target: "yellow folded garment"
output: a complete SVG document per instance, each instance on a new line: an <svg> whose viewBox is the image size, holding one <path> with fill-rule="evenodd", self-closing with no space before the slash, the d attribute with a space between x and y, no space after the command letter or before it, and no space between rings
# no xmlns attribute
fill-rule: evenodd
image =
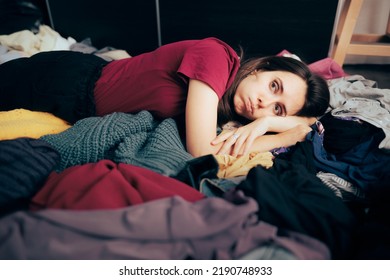
<svg viewBox="0 0 390 280"><path fill-rule="evenodd" d="M14 109L16 110L4 111L0 112L0 140L9 140L18 138L23 137L35 138L36 139L44 135L51 134L56 134L61 132L71 127L67 122L57 117L52 114L44 112L32 111L24 109Z"/></svg>
<svg viewBox="0 0 390 280"><path fill-rule="evenodd" d="M247 175L250 169L256 166L260 165L266 168L272 167L273 163L273 156L271 152L252 152L250 154L238 157L234 157L230 155L214 155L219 165L219 170L217 174L218 178L226 178Z"/></svg>

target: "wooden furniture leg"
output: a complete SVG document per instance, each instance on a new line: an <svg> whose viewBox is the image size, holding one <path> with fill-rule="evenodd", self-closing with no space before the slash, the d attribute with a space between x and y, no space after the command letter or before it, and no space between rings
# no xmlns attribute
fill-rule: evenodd
<svg viewBox="0 0 390 280"><path fill-rule="evenodd" d="M343 65L347 54L377 56L390 56L390 40L389 36L390 30L390 13L389 17L386 34L353 34L356 24L363 2L363 0L345 0L344 3L339 20L335 41L335 45L333 49L332 58L341 66Z"/></svg>

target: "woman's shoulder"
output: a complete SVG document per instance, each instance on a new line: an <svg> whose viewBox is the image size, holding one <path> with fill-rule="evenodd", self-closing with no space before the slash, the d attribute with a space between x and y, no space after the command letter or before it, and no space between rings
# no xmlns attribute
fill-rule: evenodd
<svg viewBox="0 0 390 280"><path fill-rule="evenodd" d="M206 38L196 39L190 39L180 40L168 43L163 45L163 46L166 45L166 46L171 45L195 45L200 43L203 44L217 44L228 45L227 43L220 39L215 37L204 37Z"/></svg>
<svg viewBox="0 0 390 280"><path fill-rule="evenodd" d="M204 42L209 44L213 44L226 46L231 47L230 45L221 39L214 37L207 37L203 39L202 39L197 40L200 42Z"/></svg>
<svg viewBox="0 0 390 280"><path fill-rule="evenodd" d="M230 55L238 57L237 53L234 50L229 44L218 38L214 37L208 37L201 39L183 40L169 43L159 48L163 51L168 49L172 50L181 51L179 50L187 51L191 51L206 53L212 53L222 51L229 53Z"/></svg>
<svg viewBox="0 0 390 280"><path fill-rule="evenodd" d="M208 38L201 39L197 41L196 45L200 47L201 46L207 47L207 48L219 50L221 49L235 56L238 56L234 49L229 44L222 40L218 38L214 37L206 37Z"/></svg>

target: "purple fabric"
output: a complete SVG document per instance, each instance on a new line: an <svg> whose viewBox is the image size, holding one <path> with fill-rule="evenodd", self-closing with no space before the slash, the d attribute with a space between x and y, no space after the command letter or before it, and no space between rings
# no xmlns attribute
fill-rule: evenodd
<svg viewBox="0 0 390 280"><path fill-rule="evenodd" d="M235 259L264 244L275 244L290 251L300 259L328 259L330 255L327 247L322 242L302 234L286 231L279 237L277 228L264 222L258 222L254 214L258 209L256 201L243 196L242 192L236 192L229 197L229 201L222 198L208 198L192 203L176 196L116 210L92 211L46 210L39 212L17 212L0 220L0 259L7 259Z"/></svg>

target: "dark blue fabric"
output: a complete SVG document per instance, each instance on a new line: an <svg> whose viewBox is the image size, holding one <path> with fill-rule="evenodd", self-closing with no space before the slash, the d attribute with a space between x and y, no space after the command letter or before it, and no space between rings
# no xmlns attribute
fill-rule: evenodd
<svg viewBox="0 0 390 280"><path fill-rule="evenodd" d="M32 197L43 185L48 176L54 169L59 160L59 154L45 141L27 138L19 138L14 140L8 140L0 141L0 214L4 214L11 211L22 209L27 207L29 201Z"/></svg>
<svg viewBox="0 0 390 280"><path fill-rule="evenodd" d="M324 141L323 144L327 152L338 154L346 152L357 145L367 140L369 137L377 132L381 131L381 129L373 125L363 121L359 120L350 119L335 117L330 112L323 116L320 120L325 129Z"/></svg>
<svg viewBox="0 0 390 280"><path fill-rule="evenodd" d="M357 145L348 151L337 155L335 155L326 151L323 145L323 138L314 130L307 135L307 140L311 142L313 146L314 158L315 165L318 171L322 171L332 173L348 181L354 185L361 188L366 191L373 187L377 184L384 180L390 180L390 175L389 169L390 163L390 153L383 150L378 147L384 136L383 132L381 131L374 134L365 141Z"/></svg>

